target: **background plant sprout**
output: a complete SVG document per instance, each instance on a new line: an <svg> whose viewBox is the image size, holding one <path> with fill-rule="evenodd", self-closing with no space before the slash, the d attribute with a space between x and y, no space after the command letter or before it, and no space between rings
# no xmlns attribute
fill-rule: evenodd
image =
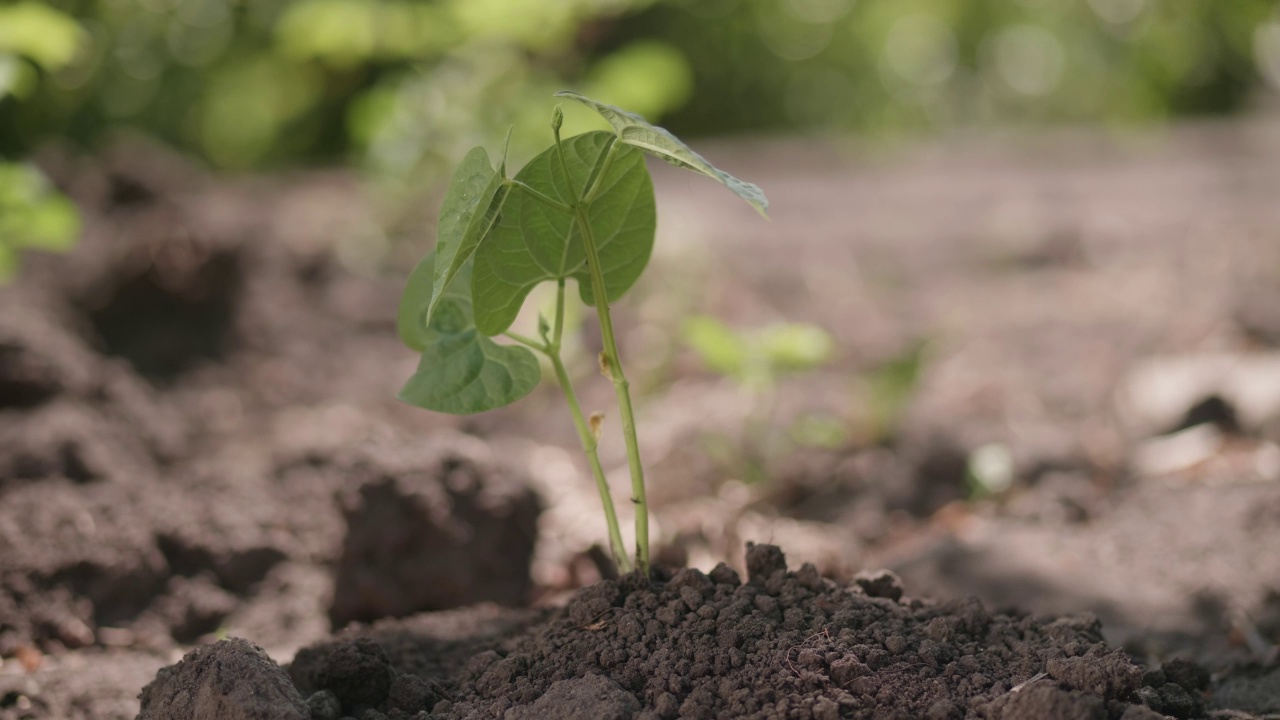
<svg viewBox="0 0 1280 720"><path fill-rule="evenodd" d="M823 328L803 323L779 323L751 329L735 329L711 317L694 315L683 323L682 338L709 369L736 382L748 405L741 434L736 442L722 435L708 435L704 440L717 462L727 466L748 484L766 479L768 458L781 450L781 439L771 432L771 422L776 409L778 385L784 376L812 371L827 363L834 353L834 341Z"/></svg>
<svg viewBox="0 0 1280 720"><path fill-rule="evenodd" d="M620 360L609 306L630 289L649 262L656 229L656 209L651 179L644 162L645 153L718 180L766 216L767 200L760 189L714 167L672 134L634 114L567 90L556 94L595 109L613 128L613 132L598 131L561 139L562 111L557 106L551 123L555 144L534 158L512 178L506 176L505 150L496 170L482 147L472 149L459 165L446 192L440 216L436 249L412 271L401 302L397 330L407 346L423 354L417 370L398 394L403 401L422 408L456 414L476 413L510 404L531 392L541 379L535 351L547 357L557 377L601 495L613 556L621 572L649 570L648 508L629 385ZM633 563L625 551L615 508L597 451L603 416L584 416L561 356L566 279L576 279L581 300L596 309L604 348L599 357L601 371L614 383L628 459L635 516L636 551ZM509 330L530 291L543 282L557 283L553 320L540 316L536 339ZM518 344L501 345L489 339L500 334Z"/></svg>
<svg viewBox="0 0 1280 720"><path fill-rule="evenodd" d="M36 250L51 252L65 252L74 246L80 236L81 220L77 208L71 201L59 193L37 169L28 165L0 162L0 284L6 283L17 272L21 251Z"/></svg>

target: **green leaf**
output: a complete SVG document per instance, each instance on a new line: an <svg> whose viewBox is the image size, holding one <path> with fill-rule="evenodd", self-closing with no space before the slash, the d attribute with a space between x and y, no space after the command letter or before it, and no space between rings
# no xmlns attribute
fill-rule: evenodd
<svg viewBox="0 0 1280 720"><path fill-rule="evenodd" d="M622 142L639 148L673 165L695 171L717 180L754 207L762 215L767 217L768 201L762 190L756 185L740 180L716 167L664 128L652 125L640 116L592 99L572 91L560 91L554 95L575 100L595 110L609 122Z"/></svg>
<svg viewBox="0 0 1280 720"><path fill-rule="evenodd" d="M579 227L573 217L553 208L517 188L508 194L498 225L476 251L472 290L478 329L486 335L496 335L511 326L530 291L541 282L572 277L578 282L580 296L587 305L595 304ZM649 261L656 228L656 214L652 183L640 152L630 147L620 147L600 184L602 190L586 211L599 256L608 302L616 301L635 283ZM575 205L594 167L615 141L614 134L597 130L562 141L567 178L554 146L532 159L514 179L566 205Z"/></svg>
<svg viewBox="0 0 1280 720"><path fill-rule="evenodd" d="M530 393L541 380L540 367L534 354L525 347L500 345L476 331L468 290L472 266L467 262L456 274L457 282L445 289L429 322L426 311L429 300L429 279L434 276L435 252L422 260L414 270L402 298L397 323L400 336L408 346L423 353L417 369L397 395L404 402L425 409L453 414L472 414L508 405Z"/></svg>
<svg viewBox="0 0 1280 720"><path fill-rule="evenodd" d="M416 265L409 277L398 308L397 331L403 343L409 348L418 352L424 352L429 345L428 336L427 309L431 299L436 252L431 252Z"/></svg>
<svg viewBox="0 0 1280 720"><path fill-rule="evenodd" d="M483 147L475 147L466 155L455 172L446 193L438 222L436 254L438 258L432 284L432 290L426 313L427 322L447 288L463 266L471 257L480 243L495 226L509 187L504 183L505 165L505 150L501 173L495 172Z"/></svg>

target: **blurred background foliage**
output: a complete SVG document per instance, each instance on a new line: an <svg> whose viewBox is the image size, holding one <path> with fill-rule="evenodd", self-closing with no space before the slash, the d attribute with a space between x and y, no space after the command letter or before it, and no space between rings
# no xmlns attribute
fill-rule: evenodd
<svg viewBox="0 0 1280 720"><path fill-rule="evenodd" d="M514 123L518 150L543 140L550 91L570 86L662 121L682 135L801 131L914 132L1005 122L1157 121L1179 116L1239 112L1267 85L1280 85L1280 6L1276 0L1185 3L1168 0L506 0L21 0L0 6L0 154L19 158L53 136L91 148L113 127L137 128L228 169L353 159L381 174L403 178L452 160L476 142L492 142Z"/></svg>
<svg viewBox="0 0 1280 720"><path fill-rule="evenodd" d="M233 170L344 162L362 166L393 207L442 178L459 156L476 143L494 145L514 125L513 162L520 163L545 139L551 92L566 86L635 110L685 136L737 133L903 134L1010 123L1138 123L1242 111L1280 86L1280 0L1181 2L1168 0L394 0L23 0L0 3L0 157L19 161L53 138L90 151L121 127L152 135L217 167ZM585 130L593 120L577 107L567 109L569 130Z"/></svg>
<svg viewBox="0 0 1280 720"><path fill-rule="evenodd" d="M80 232L80 220L77 210L71 202L56 192L37 169L28 165L13 163L0 163L0 283L8 279L17 271L19 252L25 248L52 251L63 251L73 246Z"/></svg>

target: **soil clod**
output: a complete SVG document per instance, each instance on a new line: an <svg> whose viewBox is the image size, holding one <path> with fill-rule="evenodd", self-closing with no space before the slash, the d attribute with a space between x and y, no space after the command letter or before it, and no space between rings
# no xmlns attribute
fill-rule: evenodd
<svg viewBox="0 0 1280 720"><path fill-rule="evenodd" d="M262 649L246 640L232 639L194 649L177 664L161 670L154 681L142 690L140 720L168 720L172 718L189 718L193 720L259 720L266 717L275 720L306 720L310 718L309 708L282 669L272 661Z"/></svg>

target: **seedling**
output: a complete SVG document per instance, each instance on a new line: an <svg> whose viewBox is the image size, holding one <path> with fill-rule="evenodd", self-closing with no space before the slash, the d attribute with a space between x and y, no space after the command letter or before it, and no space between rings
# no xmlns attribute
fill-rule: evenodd
<svg viewBox="0 0 1280 720"><path fill-rule="evenodd" d="M79 212L71 201L57 192L41 173L32 166L0 162L0 285L17 273L20 252L27 249L54 252L65 252L74 246L80 234L81 222Z"/></svg>
<svg viewBox="0 0 1280 720"><path fill-rule="evenodd" d="M784 376L812 371L828 363L834 350L834 341L826 331L814 325L794 323L783 323L747 330L736 330L711 317L697 316L686 320L683 329L684 342L696 352L709 369L735 381L747 402L748 409L744 419L740 442L736 443L722 436L708 436L708 450L721 456L718 461L731 465L747 483L765 480L768 457L782 450L769 428L776 408L778 386Z"/></svg>
<svg viewBox="0 0 1280 720"><path fill-rule="evenodd" d="M556 93L598 111L614 129L560 138L563 113L557 106L551 124L555 144L535 157L512 178L507 177L505 151L495 170L485 149L477 147L464 156L447 189L439 219L437 246L411 273L399 310L398 331L405 344L423 354L417 370L400 391L400 400L425 409L456 414L478 413L510 404L531 392L541 379L535 351L547 357L557 377L601 495L613 556L621 572L649 572L648 508L629 385L618 352L610 306L632 287L648 263L656 231L656 211L652 182L644 162L645 153L719 181L765 215L768 202L761 190L714 167L672 134L634 114L569 91ZM599 357L600 369L614 384L628 460L635 516L636 551L633 564L624 548L616 512L597 450L602 417L584 415L561 357L566 279L575 279L582 301L596 309L604 348ZM540 316L536 338L509 330L529 293L543 281L557 284L553 321ZM501 334L517 344L501 345L490 339Z"/></svg>

